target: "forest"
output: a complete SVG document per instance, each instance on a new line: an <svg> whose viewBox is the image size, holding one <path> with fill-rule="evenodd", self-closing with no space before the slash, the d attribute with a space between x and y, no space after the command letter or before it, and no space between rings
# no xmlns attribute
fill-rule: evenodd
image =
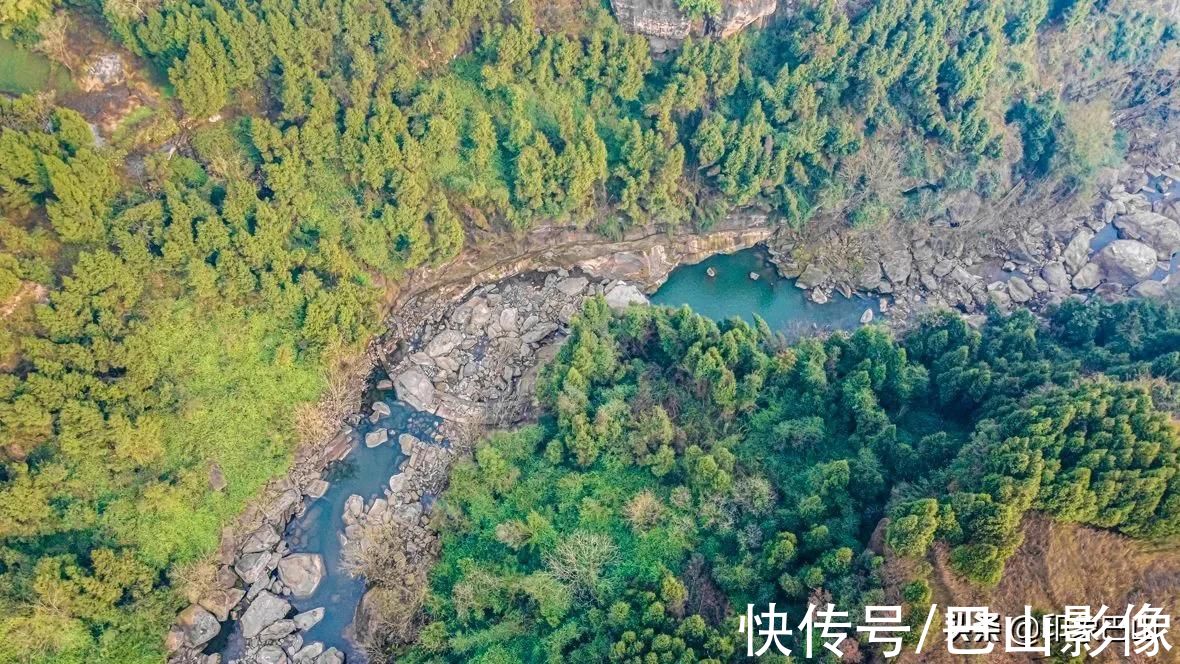
<svg viewBox="0 0 1180 664"><path fill-rule="evenodd" d="M98 141L83 116L47 95L0 96L0 604L0 660L27 662L156 662L163 635L185 595L199 588L220 533L267 481L284 473L297 444L327 433L300 415L326 391L333 365L359 352L378 330L384 300L414 268L441 265L490 237L553 224L573 224L613 236L636 225L707 228L736 207L773 209L785 224L801 225L819 211L841 210L857 226L921 216L929 187L904 196L884 195L868 166L882 141L906 144L905 173L947 190L970 188L992 197L1013 177L1073 188L1118 152L1117 141L1092 149L1057 88L1033 75L1038 40L1048 35L1088 35L1079 63L1089 70L1143 65L1175 45L1175 26L1118 0L874 1L850 17L835 0L808 0L784 21L725 40L695 39L656 59L642 37L625 33L599 2L538 3L465 0L245 0L238 2L0 0L0 37L44 51L62 12L88 16L159 76L162 103L112 139ZM959 544L965 572L984 580L995 575L1015 535L1000 528L990 540ZM736 442L687 452L705 483L730 476L742 447ZM556 447L589 467L606 454L571 402L566 425L578 433ZM673 473L681 462L665 430L675 432L678 413L667 413L640 465ZM761 387L735 378L729 404L735 418L761 397ZM701 371L763 375L710 352ZM968 348L940 390L981 370ZM753 561L719 572L754 587ZM908 508L924 541L930 502ZM974 407L978 387L964 387L946 403ZM824 574L817 558L803 553L809 575ZM214 469L228 481L224 491L209 490ZM986 495L993 483L982 477L969 496Z"/></svg>
<svg viewBox="0 0 1180 664"><path fill-rule="evenodd" d="M1180 529L1180 434L1172 420L1180 377L1180 314L1174 306L1138 302L1113 305L1068 303L1042 323L1025 311L1004 317L995 313L979 332L952 314L931 315L899 340L878 326L789 345L765 327L733 320L719 324L685 310L633 307L618 317L600 301L588 303L538 389L544 412L538 424L492 436L455 469L442 503L442 557L432 573L425 620L398 662L746 662L737 620L746 604L786 603L797 617L809 602L863 615L864 605L901 604L915 640L932 601L926 552L935 544L947 547L954 572L985 587L996 583L1021 540L1021 520L1032 510L1056 520L1104 528L1148 542L1173 542ZM913 559L913 575L888 589L883 571L887 556ZM859 650L853 637L843 646L846 657ZM884 523L883 542L873 539Z"/></svg>

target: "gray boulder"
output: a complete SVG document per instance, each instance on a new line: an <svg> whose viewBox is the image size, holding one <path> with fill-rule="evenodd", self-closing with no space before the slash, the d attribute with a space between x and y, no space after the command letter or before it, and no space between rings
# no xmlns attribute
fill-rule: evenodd
<svg viewBox="0 0 1180 664"><path fill-rule="evenodd" d="M637 287L632 284L626 283L617 284L605 293L605 300L608 306L615 310L621 310L625 309L632 304L644 305L648 303L648 299Z"/></svg>
<svg viewBox="0 0 1180 664"><path fill-rule="evenodd" d="M1065 269L1072 274L1076 274L1087 261L1090 250L1090 245L1095 235L1092 231L1086 228L1082 228L1073 237L1066 247L1062 255L1062 259Z"/></svg>
<svg viewBox="0 0 1180 664"><path fill-rule="evenodd" d="M1086 264L1081 267L1073 278L1071 284L1074 289L1081 291L1092 290L1100 284L1101 280L1100 267L1096 264L1091 262Z"/></svg>
<svg viewBox="0 0 1180 664"><path fill-rule="evenodd" d="M373 448L382 445L388 441L388 431L384 428L380 428L366 434L364 438L364 443L367 448Z"/></svg>
<svg viewBox="0 0 1180 664"><path fill-rule="evenodd" d="M895 285L904 283L908 278L912 271L912 255L908 249L901 249L886 256L882 262L882 267L888 279Z"/></svg>
<svg viewBox="0 0 1180 664"><path fill-rule="evenodd" d="M261 642L273 642L281 640L295 632L297 629L296 623L290 619L281 619L262 630L257 637Z"/></svg>
<svg viewBox="0 0 1180 664"><path fill-rule="evenodd" d="M377 401L372 404L372 409L373 413L381 417L388 417L391 413L391 409L389 405L382 401Z"/></svg>
<svg viewBox="0 0 1180 664"><path fill-rule="evenodd" d="M457 331L448 329L440 332L426 345L425 350L426 354L433 358L436 358L451 352L463 341L463 334Z"/></svg>
<svg viewBox="0 0 1180 664"><path fill-rule="evenodd" d="M797 278L795 284L797 287L805 290L810 290L826 282L830 279L830 272L823 266L818 263L814 262L807 265L803 271Z"/></svg>
<svg viewBox="0 0 1180 664"><path fill-rule="evenodd" d="M244 637L250 639L257 637L263 630L287 616L291 610L291 605L285 600L267 591L262 591L246 610L241 617L240 623Z"/></svg>
<svg viewBox="0 0 1180 664"><path fill-rule="evenodd" d="M398 437L399 446L402 453L406 456L410 456L414 450L421 442L414 436L408 433L403 433Z"/></svg>
<svg viewBox="0 0 1180 664"><path fill-rule="evenodd" d="M1167 290L1164 284L1159 281L1152 280L1148 280L1139 283L1132 287L1129 292L1132 296L1148 298L1162 298L1167 294Z"/></svg>
<svg viewBox="0 0 1180 664"><path fill-rule="evenodd" d="M1180 223L1159 214L1145 210L1123 215L1115 218L1114 223L1121 233L1126 237L1144 242L1156 250L1160 259L1168 259L1175 251L1180 250Z"/></svg>
<svg viewBox="0 0 1180 664"><path fill-rule="evenodd" d="M411 368L397 376L395 385L398 398L404 401L411 406L419 410L430 410L435 398L435 390L432 382L422 371L416 368Z"/></svg>
<svg viewBox="0 0 1180 664"><path fill-rule="evenodd" d="M177 623L183 635L185 644L195 648L201 646L214 638L220 631L220 625L218 619L203 607L193 604L178 615Z"/></svg>
<svg viewBox="0 0 1180 664"><path fill-rule="evenodd" d="M288 664L288 659L282 648L276 645L266 645L259 649L254 656L254 661L257 664Z"/></svg>
<svg viewBox="0 0 1180 664"><path fill-rule="evenodd" d="M306 631L310 629L317 624L323 619L325 612L324 607L320 607L295 615L293 619L296 626L299 630Z"/></svg>
<svg viewBox="0 0 1180 664"><path fill-rule="evenodd" d="M1029 301L1035 296L1035 292L1023 278L1019 277L1013 277L1007 282L1009 296L1014 303L1024 303Z"/></svg>
<svg viewBox="0 0 1180 664"><path fill-rule="evenodd" d="M216 589L210 592L199 601L200 605L216 617L218 621L227 621L230 612L241 600L245 595L245 591L238 588L229 588L227 589Z"/></svg>
<svg viewBox="0 0 1180 664"><path fill-rule="evenodd" d="M1071 285L1070 281L1070 277L1063 265L1055 262L1047 264L1041 271L1040 275L1048 285L1050 289L1057 291L1068 291Z"/></svg>
<svg viewBox="0 0 1180 664"><path fill-rule="evenodd" d="M1096 259L1109 277L1126 281L1136 282L1149 278L1157 269L1157 255L1155 250L1146 244L1135 240L1115 240L1101 250Z"/></svg>
<svg viewBox="0 0 1180 664"><path fill-rule="evenodd" d="M312 595L325 575L325 566L321 555L310 553L295 553L281 559L278 564L279 577L285 586L290 588L294 597L306 597Z"/></svg>
<svg viewBox="0 0 1180 664"><path fill-rule="evenodd" d="M560 281L554 286L557 290L570 297L581 294L585 289L589 282L585 277L570 277Z"/></svg>
<svg viewBox="0 0 1180 664"><path fill-rule="evenodd" d="M246 584L255 584L269 572L271 554L267 550L262 552L248 553L242 555L233 563L234 570Z"/></svg>

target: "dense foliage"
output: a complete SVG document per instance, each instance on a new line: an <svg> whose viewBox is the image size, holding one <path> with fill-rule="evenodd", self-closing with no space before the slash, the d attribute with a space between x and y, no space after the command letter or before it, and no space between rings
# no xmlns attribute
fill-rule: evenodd
<svg viewBox="0 0 1180 664"><path fill-rule="evenodd" d="M602 302L591 302L538 388L544 414L539 424L492 437L455 469L443 503L443 552L426 605L429 617L407 661L683 662L737 660L745 656L735 622L747 603L800 606L829 600L856 616L865 604L886 604L885 555L922 559L935 540L948 544L952 568L978 583L993 584L1021 539L1020 520L1030 510L1151 540L1167 540L1180 532L1180 437L1169 416L1180 358L1180 311L1154 304L1065 305L1046 328L1026 313L993 319L979 332L951 314L933 316L899 342L877 327L786 346L765 329L734 320L720 325L689 312L634 307L614 317ZM919 573L900 591L911 620L924 620L931 590ZM886 516L885 545L869 542Z"/></svg>
<svg viewBox="0 0 1180 664"><path fill-rule="evenodd" d="M323 391L329 358L354 351L374 330L381 291L415 267L445 263L472 241L553 221L593 225L608 233L647 222L707 224L736 205L767 205L796 225L822 206L845 202L855 224L885 219L910 202L882 194L872 164L897 164L872 148L904 137L906 174L948 189L973 186L993 194L1014 161L1034 178L1061 172L1072 161L1098 162L1100 151L1077 152L1068 117L1022 64L1038 31L1108 26L1083 62L1148 61L1172 43L1172 29L1149 14L1124 14L1121 3L876 1L849 18L830 0L808 2L771 29L723 41L695 39L663 59L652 59L642 38L624 33L599 2L536 3L463 0L246 0L241 2L0 0L0 35L25 45L66 40L62 11L95 17L167 80L165 103L131 117L101 146L81 116L42 97L0 100L0 610L0 660L39 662L155 662L182 586L200 587L194 565L214 550L220 528L287 465L296 436L292 414ZM572 409L568 449L589 465L604 453ZM644 452L644 465L670 472L677 463L670 440ZM730 408L744 414L757 386L735 383ZM215 465L229 482L225 492L210 492L208 478ZM724 378L725 362L711 354L700 365ZM702 447L703 469L730 463ZM716 2L682 2L693 13L712 13ZM1026 156L1001 139L1019 130Z"/></svg>

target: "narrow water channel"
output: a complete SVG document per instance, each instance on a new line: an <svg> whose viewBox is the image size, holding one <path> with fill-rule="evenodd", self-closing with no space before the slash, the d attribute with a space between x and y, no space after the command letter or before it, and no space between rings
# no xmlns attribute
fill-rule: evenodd
<svg viewBox="0 0 1180 664"><path fill-rule="evenodd" d="M794 339L811 333L856 328L866 309L872 309L875 316L880 313L876 300L857 296L846 298L836 292L826 304L817 304L809 300L805 291L795 286L795 280L781 277L764 249L755 248L724 255L715 255L697 264L678 267L651 297L652 304L676 307L687 304L696 312L718 321L737 316L753 323L755 315L765 320L772 329ZM715 276L708 276L711 268Z"/></svg>
<svg viewBox="0 0 1180 664"><path fill-rule="evenodd" d="M303 513L292 520L284 534L292 553L317 553L323 556L326 574L313 594L304 598L287 597L297 613L325 607L324 619L303 634L305 645L319 640L327 648L334 647L345 654L349 664L359 664L368 660L352 640L351 629L355 611L366 589L364 579L350 576L341 569L344 505L353 494L360 495L368 506L375 498L383 497L390 477L395 474L403 458L397 440L400 434L409 433L422 440L431 440L438 425L438 419L397 401L392 391L377 391L370 395L371 399L382 400L390 406L391 414L373 423L366 419L357 425L352 449L345 459L330 466L324 477L330 484L325 495L311 502ZM221 652L224 661L230 662L244 654L239 622L233 620L209 650ZM389 441L372 449L362 444L365 434L377 428L389 429Z"/></svg>

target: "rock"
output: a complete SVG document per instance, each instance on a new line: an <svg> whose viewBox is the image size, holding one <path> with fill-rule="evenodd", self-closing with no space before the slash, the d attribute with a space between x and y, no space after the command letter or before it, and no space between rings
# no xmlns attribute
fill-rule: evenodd
<svg viewBox="0 0 1180 664"><path fill-rule="evenodd" d="M317 657L314 664L344 664L345 660L344 654L334 648L330 648Z"/></svg>
<svg viewBox="0 0 1180 664"><path fill-rule="evenodd" d="M1032 299L1035 295L1034 290L1022 278L1013 276L1007 283L1009 296L1013 302L1020 303L1025 303Z"/></svg>
<svg viewBox="0 0 1180 664"><path fill-rule="evenodd" d="M291 610L291 605L286 601L268 591L262 591L244 612L240 620L240 625L244 636L248 639L254 638L266 628L278 621L286 617Z"/></svg>
<svg viewBox="0 0 1180 664"><path fill-rule="evenodd" d="M1090 244L1094 237L1094 233L1088 229L1083 228L1076 233L1065 248L1062 255L1062 261L1066 270L1072 274L1076 274L1087 261L1090 250Z"/></svg>
<svg viewBox="0 0 1180 664"><path fill-rule="evenodd" d="M218 463L212 463L209 469L209 485L211 490L215 492L222 492L227 488L228 483L221 468Z"/></svg>
<svg viewBox="0 0 1180 664"><path fill-rule="evenodd" d="M295 597L306 597L312 595L321 581L325 573L325 568L322 556L318 554L306 553L298 553L289 555L281 559L278 564L279 577L286 586L290 588Z"/></svg>
<svg viewBox="0 0 1180 664"><path fill-rule="evenodd" d="M433 359L451 352L463 341L463 335L460 331L446 329L440 332L428 342L425 348L425 353Z"/></svg>
<svg viewBox="0 0 1180 664"><path fill-rule="evenodd" d="M527 344L537 343L547 337L559 328L558 324L550 321L537 323L532 329L529 329L521 338L522 343Z"/></svg>
<svg viewBox="0 0 1180 664"><path fill-rule="evenodd" d="M123 82L125 78L125 69L122 57L117 53L107 53L97 57L88 64L84 74L79 81L79 87L85 92L95 92Z"/></svg>
<svg viewBox="0 0 1180 664"><path fill-rule="evenodd" d="M1070 287L1070 277L1061 263L1049 263L1042 268L1040 275L1047 283L1052 290L1059 291L1068 291Z"/></svg>
<svg viewBox="0 0 1180 664"><path fill-rule="evenodd" d="M579 295L584 291L589 282L587 278L583 277L571 277L559 281L555 286L556 289L566 295L571 297Z"/></svg>
<svg viewBox="0 0 1180 664"><path fill-rule="evenodd" d="M706 274L709 278L713 278L717 276L717 271L711 266L706 269Z"/></svg>
<svg viewBox="0 0 1180 664"><path fill-rule="evenodd" d="M295 615L293 619L296 626L299 630L306 631L318 623L323 619L325 612L324 607L320 607Z"/></svg>
<svg viewBox="0 0 1180 664"><path fill-rule="evenodd" d="M511 331L515 331L517 328L518 310L514 307L509 307L502 310L498 318L498 323L501 329L506 332Z"/></svg>
<svg viewBox="0 0 1180 664"><path fill-rule="evenodd" d="M264 577L269 572L270 556L268 551L259 552L243 554L234 562L234 570L246 584L254 584Z"/></svg>
<svg viewBox="0 0 1180 664"><path fill-rule="evenodd" d="M214 638L220 631L221 627L217 618L211 613L201 606L194 604L180 613L177 619L177 624L183 636L184 644L194 648L201 646Z"/></svg>
<svg viewBox="0 0 1180 664"><path fill-rule="evenodd" d="M346 501L343 512L343 518L346 523L351 519L354 523L363 514L364 510L363 506L364 500L361 495L353 494Z"/></svg>
<svg viewBox="0 0 1180 664"><path fill-rule="evenodd" d="M815 288L809 292L809 299L816 304L826 304L829 300L828 296L821 288Z"/></svg>
<svg viewBox="0 0 1180 664"><path fill-rule="evenodd" d="M281 494L264 509L264 516L269 523L277 525L281 529L287 524L299 507L302 501L302 494L292 487Z"/></svg>
<svg viewBox="0 0 1180 664"><path fill-rule="evenodd" d="M1157 253L1153 248L1141 242L1134 240L1115 240L1102 249L1095 260L1105 271L1108 277L1132 281L1140 281L1146 279L1154 274L1157 268Z"/></svg>
<svg viewBox="0 0 1180 664"><path fill-rule="evenodd" d="M1049 284L1041 276L1033 276L1029 278L1028 282L1032 289L1034 291L1039 294L1048 292L1050 289Z"/></svg>
<svg viewBox="0 0 1180 664"><path fill-rule="evenodd" d="M229 588L227 589L216 589L207 593L198 603L213 615L219 621L223 622L227 620L230 612L241 600L245 595L245 591L238 588Z"/></svg>
<svg viewBox="0 0 1180 664"><path fill-rule="evenodd" d="M322 479L316 479L309 482L305 490L306 495L313 499L323 497L329 488L329 482Z"/></svg>
<svg viewBox="0 0 1180 664"><path fill-rule="evenodd" d="M711 23L711 31L719 37L724 38L736 33L751 24L775 13L777 5L777 0L726 0L721 3L722 11Z"/></svg>
<svg viewBox="0 0 1180 664"><path fill-rule="evenodd" d="M435 390L432 382L420 369L412 368L398 375L396 382L396 390L398 398L415 408L419 410L430 410L435 398Z"/></svg>
<svg viewBox="0 0 1180 664"><path fill-rule="evenodd" d="M615 310L621 310L625 309L632 304L644 305L648 304L648 299L635 285L628 283L622 283L614 285L605 295L605 300L608 306Z"/></svg>
<svg viewBox="0 0 1180 664"><path fill-rule="evenodd" d="M323 643L318 641L307 645L295 653L293 657L295 664L309 664L314 663L319 656L324 651L324 647Z"/></svg>
<svg viewBox="0 0 1180 664"><path fill-rule="evenodd" d="M895 285L904 284L912 272L912 257L908 249L901 249L887 255L882 262L882 267L887 278Z"/></svg>
<svg viewBox="0 0 1180 664"><path fill-rule="evenodd" d="M883 276L881 265L877 260L869 260L860 270L857 274L855 280L856 287L860 290L865 291L870 291L875 290L882 280Z"/></svg>
<svg viewBox="0 0 1180 664"><path fill-rule="evenodd" d="M456 360L448 356L442 356L435 359L436 365L445 372L457 372L460 366Z"/></svg>
<svg viewBox="0 0 1180 664"><path fill-rule="evenodd" d="M798 288L806 290L815 288L826 282L830 279L830 272L823 266L814 262L807 265L796 279L795 284Z"/></svg>
<svg viewBox="0 0 1180 664"><path fill-rule="evenodd" d="M393 389L393 381L387 378L380 380L376 383L376 389L384 391Z"/></svg>
<svg viewBox="0 0 1180 664"><path fill-rule="evenodd" d="M1073 278L1071 283L1073 288L1081 291L1088 290L1092 290L1098 286L1101 281L1100 269L1098 265L1092 262L1084 264Z"/></svg>
<svg viewBox="0 0 1180 664"><path fill-rule="evenodd" d="M1167 294L1167 290L1164 284L1159 281L1152 280L1148 280L1139 283L1132 287L1129 292L1132 296L1148 298L1162 298Z"/></svg>
<svg viewBox="0 0 1180 664"><path fill-rule="evenodd" d="M259 649L254 656L254 662L257 664L288 664L288 660L283 650L278 645L266 645Z"/></svg>
<svg viewBox="0 0 1180 664"><path fill-rule="evenodd" d="M290 635L296 631L297 627L295 622L290 619L281 619L262 630L257 637L261 642L271 642L278 641Z"/></svg>
<svg viewBox="0 0 1180 664"><path fill-rule="evenodd" d="M281 539L277 530L272 526L268 524L264 524L249 535L243 542L241 546L241 552L247 553L269 552L277 546Z"/></svg>
<svg viewBox="0 0 1180 664"><path fill-rule="evenodd" d="M1132 239L1139 240L1149 245L1157 251L1159 259L1166 260L1175 252L1180 249L1180 223L1159 214L1147 211L1139 211L1114 218L1114 224L1124 236Z"/></svg>
<svg viewBox="0 0 1180 664"><path fill-rule="evenodd" d="M417 445L421 444L421 441L414 436L408 433L402 433L398 439L400 449L403 455L408 456L412 455Z"/></svg>
<svg viewBox="0 0 1180 664"><path fill-rule="evenodd" d="M366 434L364 438L364 445L368 448L373 448L382 445L388 441L388 430L384 428L380 428Z"/></svg>
<svg viewBox="0 0 1180 664"><path fill-rule="evenodd" d="M472 332L476 332L483 329L491 319L491 311L484 298L477 298L471 302L471 314L466 328Z"/></svg>
<svg viewBox="0 0 1180 664"><path fill-rule="evenodd" d="M611 6L620 25L628 31L663 40L681 40L688 36L691 24L689 19L674 0L611 0Z"/></svg>
<svg viewBox="0 0 1180 664"><path fill-rule="evenodd" d="M381 417L388 417L392 412L389 405L382 401L377 401L372 404L371 409L373 413Z"/></svg>
<svg viewBox="0 0 1180 664"><path fill-rule="evenodd" d="M860 318L860 324L866 324L871 323L874 317L874 313L872 309L868 307L863 313Z"/></svg>
<svg viewBox="0 0 1180 664"><path fill-rule="evenodd" d="M748 276L751 280L755 281L759 281L760 275L756 272L750 272Z"/></svg>

